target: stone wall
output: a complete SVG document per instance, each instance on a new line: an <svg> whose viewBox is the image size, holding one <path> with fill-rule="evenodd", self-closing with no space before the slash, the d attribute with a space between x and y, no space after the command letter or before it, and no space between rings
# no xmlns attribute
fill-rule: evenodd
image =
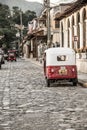
<svg viewBox="0 0 87 130"><path fill-rule="evenodd" d="M80 72L87 73L87 59L86 59L84 54L83 53L80 57L79 55L79 53L76 58L76 62L78 71Z"/></svg>

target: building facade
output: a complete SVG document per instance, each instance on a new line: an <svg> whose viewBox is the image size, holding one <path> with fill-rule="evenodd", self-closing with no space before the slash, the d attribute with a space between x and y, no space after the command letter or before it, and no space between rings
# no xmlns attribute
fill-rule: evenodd
<svg viewBox="0 0 87 130"><path fill-rule="evenodd" d="M55 7L52 7L50 11L50 21L51 39L51 47L53 47L53 44L56 43L58 45L62 47L66 47L73 48L76 52L76 57L77 67L80 72L82 72L87 73L87 1L85 0L77 0L77 1L70 4L61 4ZM46 49L47 41L47 20L47 11L45 8L41 14L41 16L36 20L35 24L34 29L32 27L32 32L31 30L28 34L28 38L30 42L30 53L32 53L33 57L38 59L38 57L41 57L44 46L45 46Z"/></svg>
<svg viewBox="0 0 87 130"><path fill-rule="evenodd" d="M76 51L77 61L78 70L82 72L87 73L87 1L85 0L77 0L71 7L64 11L65 12L59 15L59 16L55 18L58 21L60 21L60 46L65 47L73 48Z"/></svg>

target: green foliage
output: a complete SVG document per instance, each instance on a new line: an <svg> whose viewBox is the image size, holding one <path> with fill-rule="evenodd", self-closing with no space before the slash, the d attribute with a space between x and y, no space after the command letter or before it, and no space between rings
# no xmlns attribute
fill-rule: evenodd
<svg viewBox="0 0 87 130"><path fill-rule="evenodd" d="M33 11L27 10L24 14L23 11L22 11L17 7L13 7L13 18L12 16L14 23L15 21L15 23L20 25L20 21L21 23L20 18L22 15L22 24L25 26L27 26L28 22L34 20L32 19L37 17L35 12Z"/></svg>
<svg viewBox="0 0 87 130"><path fill-rule="evenodd" d="M4 5L0 4L0 36L4 36L4 37L0 39L0 45L4 44L8 45L9 43L9 38L11 37L9 33L10 30L11 32L10 24L10 20L9 22L8 16L10 15L10 11L8 6L6 5ZM7 36L7 33L9 37L7 38L5 37L5 33Z"/></svg>
<svg viewBox="0 0 87 130"><path fill-rule="evenodd" d="M21 25L19 24L21 24L21 20L22 18L22 23L26 28L28 23L28 22L32 20L34 18L36 18L36 13L33 11L27 10L25 13L18 8L20 7L16 7L16 6L12 8L12 9L11 11L7 5L0 4L0 36L2 36L3 34L4 37L0 39L0 45L3 45L4 43L4 47L5 45L8 49L10 46L10 45L13 41L17 41L18 38L16 37L17 29L16 27L15 29L15 24ZM24 32L25 35L27 33L25 29ZM20 33L20 30L19 31Z"/></svg>

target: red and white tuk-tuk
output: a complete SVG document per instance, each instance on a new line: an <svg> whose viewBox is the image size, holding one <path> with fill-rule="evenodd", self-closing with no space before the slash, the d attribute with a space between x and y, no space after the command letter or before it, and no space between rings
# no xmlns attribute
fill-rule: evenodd
<svg viewBox="0 0 87 130"><path fill-rule="evenodd" d="M58 82L58 81L60 82L64 80L64 81L68 81L73 83L73 86L76 86L78 81L77 76L77 71L76 62L75 51L73 49L69 48L58 47L56 48L50 48L46 50L45 49L44 56L44 73L46 80L47 86L49 87L52 82Z"/></svg>
<svg viewBox="0 0 87 130"><path fill-rule="evenodd" d="M16 51L14 50L9 50L8 52L8 56L7 61L16 61Z"/></svg>

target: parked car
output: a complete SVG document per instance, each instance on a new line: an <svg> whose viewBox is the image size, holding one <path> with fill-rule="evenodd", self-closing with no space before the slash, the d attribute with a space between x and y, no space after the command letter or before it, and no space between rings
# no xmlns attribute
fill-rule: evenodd
<svg viewBox="0 0 87 130"><path fill-rule="evenodd" d="M0 68L1 70L1 65L5 63L4 55L4 51L0 48Z"/></svg>
<svg viewBox="0 0 87 130"><path fill-rule="evenodd" d="M1 63L4 64L5 62L4 56L4 52L0 47L0 51L1 59Z"/></svg>

